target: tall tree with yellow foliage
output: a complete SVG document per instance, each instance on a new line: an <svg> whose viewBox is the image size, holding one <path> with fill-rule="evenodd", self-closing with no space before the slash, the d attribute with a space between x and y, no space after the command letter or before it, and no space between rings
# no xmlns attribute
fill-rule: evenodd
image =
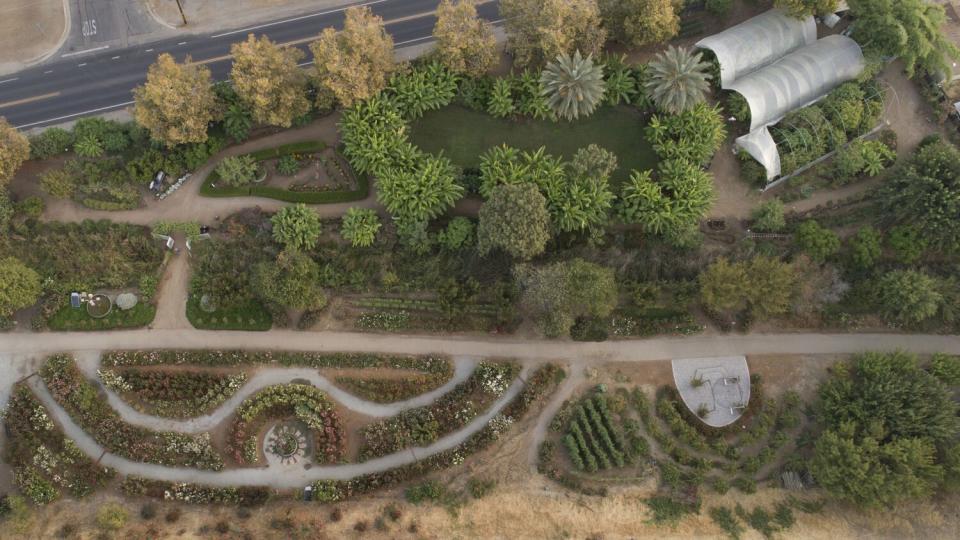
<svg viewBox="0 0 960 540"><path fill-rule="evenodd" d="M437 9L437 20L433 32L436 43L436 52L441 62L453 72L474 77L482 76L493 67L497 61L498 51L492 25L478 16L474 0L442 0Z"/></svg>
<svg viewBox="0 0 960 540"><path fill-rule="evenodd" d="M148 71L146 84L134 89L134 115L137 123L149 130L151 137L171 147L178 144L202 142L207 139L207 126L216 117L216 98L211 86L211 73L206 67L192 63L189 56L183 64L178 64L171 55L165 53L160 55Z"/></svg>
<svg viewBox="0 0 960 540"><path fill-rule="evenodd" d="M606 31L601 25L600 11L596 0L500 0L500 13L504 18L508 36L507 49L513 56L516 64L524 67L541 65L563 53L570 54L577 50L586 55L598 55L606 39Z"/></svg>
<svg viewBox="0 0 960 540"><path fill-rule="evenodd" d="M675 0L599 0L599 6L604 26L609 30L614 39L631 46L637 47L667 41L679 33L679 20Z"/></svg>
<svg viewBox="0 0 960 540"><path fill-rule="evenodd" d="M306 94L306 74L297 66L304 53L295 48L278 46L265 36L256 39L251 33L246 41L233 44L230 51L234 58L231 75L237 95L250 109L254 120L259 123L287 127L291 126L294 120L310 111L310 104Z"/></svg>
<svg viewBox="0 0 960 540"><path fill-rule="evenodd" d="M349 106L356 101L367 99L375 95L386 86L389 74L394 70L393 41L385 29L382 18L373 14L366 6L346 9L344 29L339 32L331 28L326 28L317 40L309 46L314 56L315 74L318 86L334 96L344 106Z"/></svg>
<svg viewBox="0 0 960 540"><path fill-rule="evenodd" d="M4 187L14 175L24 161L28 159L30 155L30 145L28 139L14 127L9 124L4 117L0 117L0 188Z"/></svg>

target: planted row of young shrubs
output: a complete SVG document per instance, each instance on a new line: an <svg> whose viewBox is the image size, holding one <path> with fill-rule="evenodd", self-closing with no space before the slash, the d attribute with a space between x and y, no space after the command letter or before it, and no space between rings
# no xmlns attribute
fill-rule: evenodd
<svg viewBox="0 0 960 540"><path fill-rule="evenodd" d="M571 417L568 432L563 440L574 466L579 470L594 472L600 469L621 468L634 460L637 455L624 444L623 439L613 421L605 396L598 394L584 398L574 411ZM642 451L641 443L637 443L637 448Z"/></svg>
<svg viewBox="0 0 960 540"><path fill-rule="evenodd" d="M323 463L336 463L342 459L345 446L345 439L342 423L331 402L323 392L312 386L299 384L288 384L267 387L243 401L236 411L236 417L231 433L230 452L237 464L255 464L259 457L256 447L256 439L261 428L270 420L294 417L305 424L314 434L315 443L314 460ZM254 441L252 450L250 441Z"/></svg>
<svg viewBox="0 0 960 540"><path fill-rule="evenodd" d="M197 371L161 371L132 369L116 370L106 369L99 372L102 382L138 410L157 416L173 418L188 418L203 415L219 406L236 392L246 381L245 373L226 374Z"/></svg>
<svg viewBox="0 0 960 540"><path fill-rule="evenodd" d="M53 397L79 426L108 451L131 460L162 465L196 467L201 469L218 470L223 469L223 459L213 448L208 432L195 436L174 432L158 432L126 423L98 393L96 387L79 371L71 357L64 355L57 355L48 359L40 371L40 375Z"/></svg>
<svg viewBox="0 0 960 540"><path fill-rule="evenodd" d="M79 449L74 441L64 436L54 423L47 410L23 382L15 386L3 417L5 430L8 436L4 457L7 464L13 468L15 481L21 492L37 504L45 504L57 499L65 492L74 497L85 497L114 477L114 471L96 464Z"/></svg>
<svg viewBox="0 0 960 540"><path fill-rule="evenodd" d="M553 364L548 364L537 369L528 379L522 390L496 415L480 430L455 447L402 466L385 471L361 476L350 480L336 481L317 481L312 484L315 500L322 503L334 502L388 487L423 476L435 471L461 464L465 457L485 449L499 438L511 424L521 419L526 413L531 405L553 390L561 377L562 370Z"/></svg>
<svg viewBox="0 0 960 540"><path fill-rule="evenodd" d="M406 410L397 415L366 426L361 431L362 441L358 458L362 461L394 453L414 445L425 446L435 441L440 437L463 427L501 396L518 374L519 368L515 362L481 362L469 378L427 406Z"/></svg>
<svg viewBox="0 0 960 540"><path fill-rule="evenodd" d="M193 504L213 504L224 505L257 506L264 504L271 498L272 493L269 488L252 486L238 487L220 487L189 483L179 483L149 479L136 476L127 476L120 485L124 493L134 496L144 496Z"/></svg>

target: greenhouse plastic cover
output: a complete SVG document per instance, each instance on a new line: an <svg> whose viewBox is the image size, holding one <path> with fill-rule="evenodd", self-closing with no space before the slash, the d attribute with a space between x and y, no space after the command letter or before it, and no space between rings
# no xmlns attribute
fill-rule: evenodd
<svg viewBox="0 0 960 540"><path fill-rule="evenodd" d="M729 90L738 92L747 100L751 114L751 131L776 122L791 111L806 106L820 98L842 83L856 78L864 67L864 58L860 47L853 39L840 35L831 35L787 55L773 63L735 81L729 86Z"/></svg>
<svg viewBox="0 0 960 540"><path fill-rule="evenodd" d="M721 88L726 89L737 80L773 62L791 52L816 41L817 34L814 18L797 19L778 9L773 9L717 34L705 38L696 43L697 47L710 50L716 55L720 68Z"/></svg>
<svg viewBox="0 0 960 540"><path fill-rule="evenodd" d="M780 158L777 146L766 125L736 139L736 146L742 149L764 166L766 171L767 181L771 180L780 174L781 170L781 165Z"/></svg>

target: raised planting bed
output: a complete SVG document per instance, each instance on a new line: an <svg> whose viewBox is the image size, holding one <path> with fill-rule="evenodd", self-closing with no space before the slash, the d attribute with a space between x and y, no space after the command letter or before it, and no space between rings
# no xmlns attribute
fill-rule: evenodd
<svg viewBox="0 0 960 540"><path fill-rule="evenodd" d="M409 399L436 389L449 381L454 372L418 374L395 378L377 377L373 376L365 377L357 377L339 376L335 378L336 385L351 393L369 401L380 403L390 403Z"/></svg>
<svg viewBox="0 0 960 540"><path fill-rule="evenodd" d="M102 382L114 391L125 401L138 410L154 416L173 418L191 418L209 413L231 397L246 381L245 373L228 374L201 371L124 369L112 369L106 368L99 371Z"/></svg>
<svg viewBox="0 0 960 540"><path fill-rule="evenodd" d="M354 183L354 189L334 189L322 190L323 186L306 183L297 183L284 187L270 185L270 177L263 183L241 186L227 186L222 183L218 174L215 170L210 173L200 189L201 196L210 197L234 197L253 196L269 198L291 203L324 204L351 202L365 199L369 194L369 178L365 175L355 175L345 158L321 141L305 141L262 150L248 154L267 168L268 177L272 176L282 179L282 174L269 172L277 167L274 161L286 156L295 156L313 161L328 179L338 178L340 183Z"/></svg>
<svg viewBox="0 0 960 540"><path fill-rule="evenodd" d="M222 470L224 461L212 446L210 436L206 433L194 436L173 432L158 432L126 423L98 392L96 388L78 369L71 357L64 355L50 357L40 371L40 376L54 398L74 421L99 444L108 451L131 460L169 466L182 466L213 470Z"/></svg>
<svg viewBox="0 0 960 540"><path fill-rule="evenodd" d="M427 406L407 410L397 415L366 426L361 431L362 440L359 455L360 462L397 452L412 446L426 446L443 436L461 429L495 402L507 389L519 373L519 366L513 362L481 362L469 378Z"/></svg>

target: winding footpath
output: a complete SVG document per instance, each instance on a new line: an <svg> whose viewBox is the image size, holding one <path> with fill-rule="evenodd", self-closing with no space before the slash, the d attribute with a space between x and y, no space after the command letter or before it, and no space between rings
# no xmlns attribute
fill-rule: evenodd
<svg viewBox="0 0 960 540"><path fill-rule="evenodd" d="M393 416L405 410L428 405L468 378L477 364L476 358L458 357L453 359L455 367L453 377L443 385L431 391L404 401L385 404L364 400L339 388L315 369L306 368L267 367L257 368L257 372L232 396L211 413L203 416L183 420L160 417L143 413L135 409L112 390L104 386L97 373L100 366L101 353L92 351L85 351L74 355L78 368L106 393L109 405L128 423L157 431L172 431L190 434L196 434L212 430L230 416L243 400L269 386L287 384L296 379L305 380L328 395L339 404L351 410L368 416L381 418Z"/></svg>
<svg viewBox="0 0 960 540"><path fill-rule="evenodd" d="M162 481L197 483L215 486L262 486L280 489L301 488L317 480L348 480L362 475L384 471L412 463L429 456L454 448L482 429L520 392L527 369L523 369L519 377L487 411L475 418L462 430L441 438L429 446L409 448L400 452L361 463L326 466L315 466L305 470L303 466L276 466L260 468L247 468L218 471L205 471L189 468L164 466L133 461L108 452L70 418L64 409L60 407L39 377L30 377L26 382L62 429L66 436L74 440L84 453L103 465L114 469L123 475L133 475Z"/></svg>

